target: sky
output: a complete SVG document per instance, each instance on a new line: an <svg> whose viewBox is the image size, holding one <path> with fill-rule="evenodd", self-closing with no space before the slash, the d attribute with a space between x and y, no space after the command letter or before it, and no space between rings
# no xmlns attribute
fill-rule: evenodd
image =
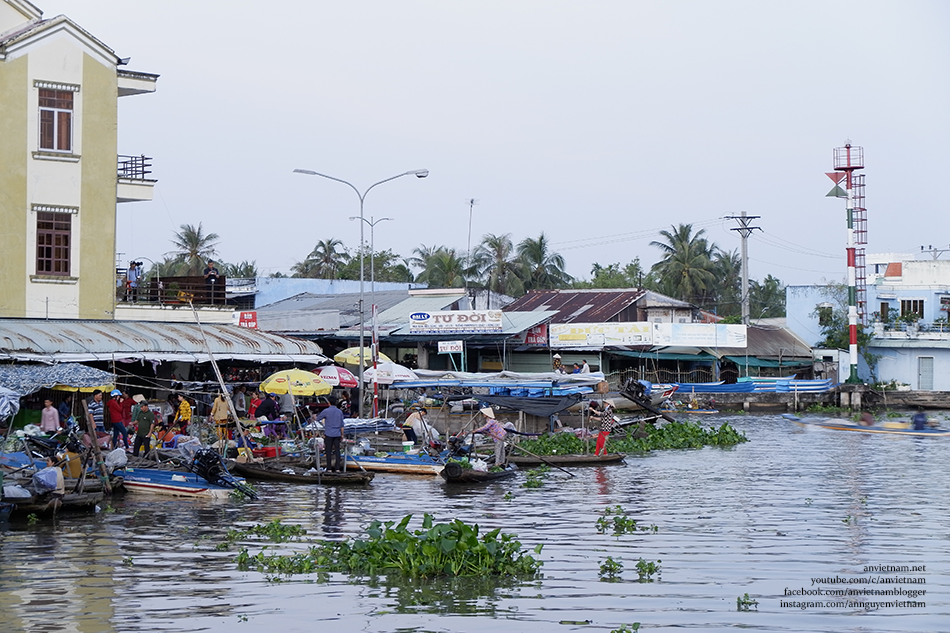
<svg viewBox="0 0 950 633"><path fill-rule="evenodd" d="M292 172L304 168L349 181L361 192L374 183L416 168L431 170L426 179L407 176L379 185L365 196L365 218L394 218L376 225L374 246L408 256L422 244L468 249L470 216L472 248L487 233L510 233L515 242L544 233L576 278L590 279L592 263L656 263L658 231L689 222L726 251L740 248L732 217L746 211L760 228L749 240L750 277L772 275L791 285L845 279L846 214L844 200L829 198L834 149L848 141L864 148L869 233L867 252L920 253L920 246L950 249L942 181L950 166L950 3L935 1L597 1L445 1L201 0L33 0L48 19L63 12L122 56L132 58L127 69L159 74L156 93L120 98L119 153L153 157L155 200L118 205L117 246L121 258L162 259L181 224L198 224L220 235L219 257L227 262L254 261L263 275L287 271L322 239L336 238L353 248L359 243L359 197L345 184Z"/></svg>

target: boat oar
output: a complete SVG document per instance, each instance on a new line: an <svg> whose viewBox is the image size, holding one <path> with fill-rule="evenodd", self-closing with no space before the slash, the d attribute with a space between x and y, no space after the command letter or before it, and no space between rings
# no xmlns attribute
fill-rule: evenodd
<svg viewBox="0 0 950 633"><path fill-rule="evenodd" d="M543 457L525 449L517 445L511 444L510 446L538 459L544 463L548 465L558 469L566 473L572 477L575 477L575 475L569 471L547 460Z"/></svg>

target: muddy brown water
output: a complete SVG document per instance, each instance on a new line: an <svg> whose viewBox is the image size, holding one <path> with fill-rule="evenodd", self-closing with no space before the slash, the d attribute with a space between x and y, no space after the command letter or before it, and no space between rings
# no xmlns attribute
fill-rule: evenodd
<svg viewBox="0 0 950 633"><path fill-rule="evenodd" d="M380 474L368 488L356 489L258 484L261 501L178 499L130 494L114 499L95 516L69 516L54 522L0 527L0 627L4 632L205 631L433 631L482 633L492 631L612 631L639 621L642 631L941 631L950 630L950 525L950 438L893 437L800 428L776 416L704 417L704 426L727 420L748 435L750 442L733 448L658 452L628 459L626 465L574 469L575 478L553 470L539 489L524 489L525 474L485 487L450 489L440 479ZM221 552L214 549L227 529L278 520L303 526L312 538L358 537L372 519L392 520L426 511L439 520L459 519L516 534L526 547L544 543L542 578L521 584L488 579L426 580L297 576L275 583L257 572L238 572L233 561L236 550ZM598 534L595 524L606 507L618 505L643 526L657 525L658 531L626 535ZM785 592L822 589L893 591L898 595L802 596ZM638 583L635 566L639 559L662 562L655 582ZM608 555L625 566L618 582L600 581L599 568ZM737 611L736 599L746 593L759 604L749 612ZM872 564L923 571L867 572ZM828 602L820 606L787 606L782 603ZM289 551L302 545L271 545L272 550Z"/></svg>

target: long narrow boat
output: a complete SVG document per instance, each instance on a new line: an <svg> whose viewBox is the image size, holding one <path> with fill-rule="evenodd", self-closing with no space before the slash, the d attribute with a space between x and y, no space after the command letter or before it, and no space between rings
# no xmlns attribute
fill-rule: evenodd
<svg viewBox="0 0 950 633"><path fill-rule="evenodd" d="M376 473L359 471L358 469L345 472L320 472L319 476L315 471L311 473L308 469L292 466L285 463L271 464L266 462L262 463L241 463L232 461L228 463L229 470L248 479L254 480L271 481L310 485L368 484L374 477Z"/></svg>
<svg viewBox="0 0 950 633"><path fill-rule="evenodd" d="M147 468L126 468L123 474L125 489L135 493L147 493L185 497L227 498L234 489L210 483L196 474L190 472Z"/></svg>
<svg viewBox="0 0 950 633"><path fill-rule="evenodd" d="M608 453L603 455L585 454L570 454L546 455L542 458L525 455L513 455L508 458L509 462L522 466L538 466L546 463L561 466L574 466L607 465L622 463L625 457L624 453Z"/></svg>
<svg viewBox="0 0 950 633"><path fill-rule="evenodd" d="M929 428L921 430L916 430L909 423L889 422L867 426L846 419L818 419L804 420L791 414L783 414L782 417L806 428L813 427L835 430L867 433L927 437L943 437L950 436L950 430L937 428Z"/></svg>
<svg viewBox="0 0 950 633"><path fill-rule="evenodd" d="M439 459L434 458L425 453L416 455L396 452L391 452L383 455L365 456L347 455L346 460L347 469L364 469L368 471L423 475L437 475L444 469L444 463Z"/></svg>
<svg viewBox="0 0 950 633"><path fill-rule="evenodd" d="M94 512L98 503L104 499L104 494L100 492L85 492L83 493L67 493L57 500L50 495L35 496L30 498L8 500L13 506L11 516L23 518L32 514L39 516L49 516L66 512Z"/></svg>
<svg viewBox="0 0 950 633"><path fill-rule="evenodd" d="M467 484L476 483L485 483L491 481L507 478L513 476L518 470L518 466L513 463L506 464L502 470L494 471L481 471L470 468L465 468L458 462L449 460L446 464L445 468L439 473L447 483L463 483Z"/></svg>

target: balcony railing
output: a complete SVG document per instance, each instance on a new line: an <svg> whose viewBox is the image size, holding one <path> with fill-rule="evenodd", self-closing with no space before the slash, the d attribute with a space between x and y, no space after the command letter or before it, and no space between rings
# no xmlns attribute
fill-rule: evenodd
<svg viewBox="0 0 950 633"><path fill-rule="evenodd" d="M197 305L219 305L223 306L227 303L226 292L227 279L220 275L213 284L208 282L201 276L173 277L152 278L140 283L136 289L130 288L125 278L124 271L120 271L117 277L117 300L129 303L134 303L171 305L193 303Z"/></svg>
<svg viewBox="0 0 950 633"><path fill-rule="evenodd" d="M139 156L134 156L118 155L117 172L118 178L137 180L149 180L148 176L152 173L151 169L152 165L152 158L143 155Z"/></svg>

